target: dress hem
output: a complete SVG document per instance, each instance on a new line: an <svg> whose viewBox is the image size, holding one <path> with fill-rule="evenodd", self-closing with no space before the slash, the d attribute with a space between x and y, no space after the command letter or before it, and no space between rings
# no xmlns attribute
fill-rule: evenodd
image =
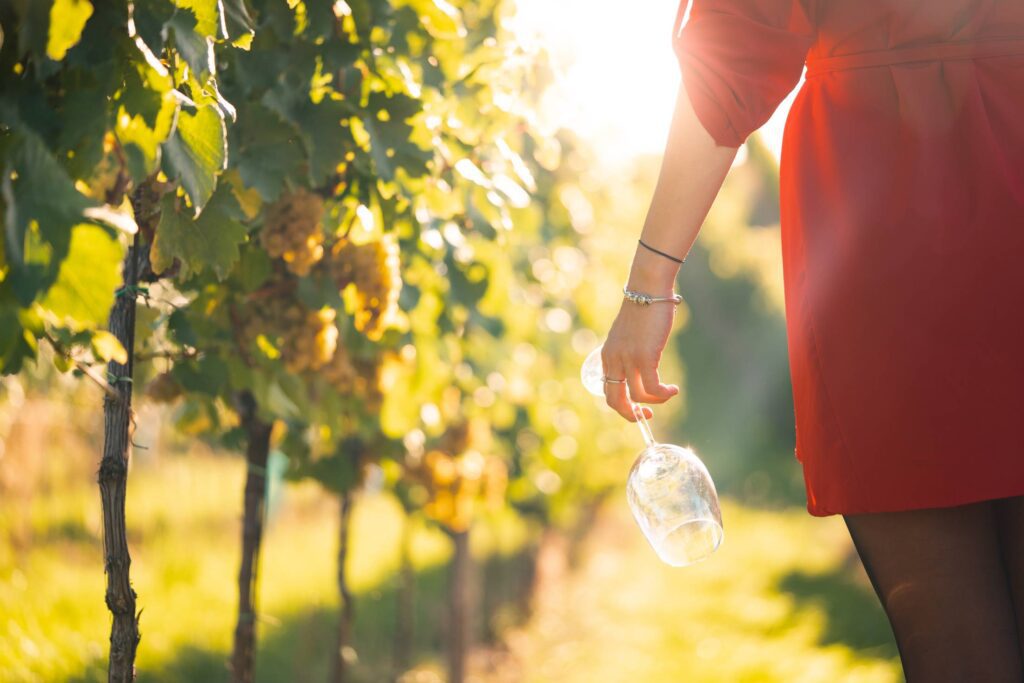
<svg viewBox="0 0 1024 683"><path fill-rule="evenodd" d="M809 502L806 508L810 515L816 517L825 517L837 515L847 515L911 511L915 510L947 508L1019 496L1024 496L1024 484L1019 483L1004 490L998 490L985 493L967 493L952 499L946 494L939 496L934 500L927 500L911 505L898 504L877 506L867 505L841 505L834 508L823 505L812 506Z"/></svg>

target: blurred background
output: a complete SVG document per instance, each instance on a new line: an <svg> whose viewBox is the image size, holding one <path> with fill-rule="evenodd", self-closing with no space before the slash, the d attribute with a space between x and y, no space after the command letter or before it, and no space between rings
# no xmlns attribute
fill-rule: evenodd
<svg viewBox="0 0 1024 683"><path fill-rule="evenodd" d="M258 569L256 681L328 681L339 641L349 680L367 683L669 681L898 681L901 675L891 633L838 517L815 519L806 514L801 471L796 460L785 334L778 222L778 153L788 102L743 148L677 281L683 299L661 375L683 392L656 411L651 424L658 440L692 446L706 462L722 497L726 541L710 560L681 570L661 565L629 515L624 496L625 474L642 445L639 433L579 386L578 364L601 339L619 307L621 288L654 185L679 79L669 39L677 3L661 0L628 5L608 0L520 0L502 16L503 27L526 54L546 53L548 75L529 117L538 139L527 161L537 177L528 205L514 206L509 242L490 258L509 261L495 270L479 309L502 314L502 348L467 335L465 360L416 342L403 352L454 368L438 380L431 402L403 374L384 393L380 419L397 444L429 461L436 490L444 467L461 467L459 447L431 446L466 399L488 420L487 435L461 434L478 451L501 461L479 505L463 512L416 483L402 484L401 457L371 462L354 496L339 496L329 474L296 467L286 438L275 435L266 466L266 526ZM95 482L103 439L102 392L41 362L0 384L0 681L104 681L110 618L105 606L100 499ZM142 638L136 660L139 681L227 681L235 623L245 458L222 442L204 438L207 417L192 404L147 391L138 401L127 497L127 527ZM154 360L136 385L169 369ZM442 385L458 380L464 388L453 400Z"/></svg>

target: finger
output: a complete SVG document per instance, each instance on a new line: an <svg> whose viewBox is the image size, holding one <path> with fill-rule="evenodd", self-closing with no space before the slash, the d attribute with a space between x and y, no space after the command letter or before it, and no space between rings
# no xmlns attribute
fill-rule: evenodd
<svg viewBox="0 0 1024 683"><path fill-rule="evenodd" d="M647 365L639 369L639 372L645 395L644 402L653 403L662 403L679 393L679 388L674 385L666 385L661 382L656 365Z"/></svg>
<svg viewBox="0 0 1024 683"><path fill-rule="evenodd" d="M645 418L650 420L653 416L653 410L646 406L641 406L641 409Z"/></svg>
<svg viewBox="0 0 1024 683"><path fill-rule="evenodd" d="M645 394L638 370L634 368L629 368L626 372L627 384L629 391L628 397L634 402L644 402L648 400Z"/></svg>
<svg viewBox="0 0 1024 683"><path fill-rule="evenodd" d="M637 422L637 417L633 409L634 402L638 404L642 401L637 400L632 387L636 385L638 376L635 372L626 371L627 383L619 386L628 387L625 398L626 403L624 409L627 412L626 419L632 422ZM645 405L640 405L640 410L645 418L650 418L654 417L654 412Z"/></svg>
<svg viewBox="0 0 1024 683"><path fill-rule="evenodd" d="M627 393L627 387L626 383L605 382L604 387L606 403L627 420L631 421L635 420ZM609 358L605 362L605 377L615 379L622 379L624 375L621 364L614 359Z"/></svg>
<svg viewBox="0 0 1024 683"><path fill-rule="evenodd" d="M639 410L647 420L653 417L653 410L649 407L640 403L631 401L627 393L625 400L625 410L629 412L622 415L631 422L637 422L637 411Z"/></svg>
<svg viewBox="0 0 1024 683"><path fill-rule="evenodd" d="M636 403L662 403L675 394L671 394L663 398L657 394L652 394L645 389L641 370L635 368L627 372L629 391L629 398ZM646 414L651 410L648 408L644 416L650 417Z"/></svg>
<svg viewBox="0 0 1024 683"><path fill-rule="evenodd" d="M651 419L653 416L653 410L649 407L645 405L638 403L633 402L630 406L631 411L633 411L633 422L636 422L636 409L640 410L646 419Z"/></svg>

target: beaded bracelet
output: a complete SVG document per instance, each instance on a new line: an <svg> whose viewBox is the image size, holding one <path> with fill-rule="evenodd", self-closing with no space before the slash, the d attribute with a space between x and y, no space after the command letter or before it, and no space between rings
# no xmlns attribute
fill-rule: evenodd
<svg viewBox="0 0 1024 683"><path fill-rule="evenodd" d="M682 296L674 293L669 296L662 296L658 297L643 293L631 291L624 285L623 290L625 298L633 303L644 306L649 305L653 303L668 302L678 306L683 300Z"/></svg>

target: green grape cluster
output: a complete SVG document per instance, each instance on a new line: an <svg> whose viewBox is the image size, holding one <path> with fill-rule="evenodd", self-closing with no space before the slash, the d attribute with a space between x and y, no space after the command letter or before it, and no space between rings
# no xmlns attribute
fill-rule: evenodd
<svg viewBox="0 0 1024 683"><path fill-rule="evenodd" d="M366 409L372 412L380 408L383 397L381 386L382 357L371 359L353 358L343 344L338 344L331 360L320 371L321 376L341 395L358 397Z"/></svg>
<svg viewBox="0 0 1024 683"><path fill-rule="evenodd" d="M412 479L426 488L427 498L423 510L428 517L454 531L467 531L482 509L498 509L503 505L508 482L508 470L503 460L496 456L484 455L472 449L457 455L452 455L442 450L434 449L426 453L416 469L410 473Z"/></svg>
<svg viewBox="0 0 1024 683"><path fill-rule="evenodd" d="M334 246L328 266L332 277L340 290L353 283L356 289L358 305L354 318L355 327L371 339L378 341L397 309L397 303L402 284L398 245L390 235L386 235L381 239L359 244L344 239Z"/></svg>
<svg viewBox="0 0 1024 683"><path fill-rule="evenodd" d="M270 256L282 259L289 271L299 276L307 276L313 266L322 259L324 252L324 235L320 224L325 204L320 196L301 188L284 194L266 210L264 225L260 235L262 244Z"/></svg>
<svg viewBox="0 0 1024 683"><path fill-rule="evenodd" d="M434 445L422 457L407 463L407 471L410 481L422 486L426 494L423 510L428 517L454 531L466 531L481 511L498 509L504 504L508 481L508 469L503 459L487 453L493 445L490 424L483 418L471 419L450 424Z"/></svg>
<svg viewBox="0 0 1024 683"><path fill-rule="evenodd" d="M335 310L328 307L316 310L304 305L292 292L275 289L272 284L269 296L248 303L242 325L242 337L252 343L262 335L279 353L287 371L296 373L319 370L333 360L337 346L338 330L335 324Z"/></svg>
<svg viewBox="0 0 1024 683"><path fill-rule="evenodd" d="M282 359L289 372L302 372L308 370L316 370L329 363L334 354L338 335L335 319L335 310L326 307L319 310L306 310L294 313L289 321L290 325L283 332Z"/></svg>
<svg viewBox="0 0 1024 683"><path fill-rule="evenodd" d="M337 344L331 359L321 370L321 375L335 390L344 395L351 395L354 391L359 373L350 354L343 344Z"/></svg>
<svg viewBox="0 0 1024 683"><path fill-rule="evenodd" d="M181 386L168 371L155 376L148 384L145 392L148 398L159 403L168 403L179 397L183 391Z"/></svg>

